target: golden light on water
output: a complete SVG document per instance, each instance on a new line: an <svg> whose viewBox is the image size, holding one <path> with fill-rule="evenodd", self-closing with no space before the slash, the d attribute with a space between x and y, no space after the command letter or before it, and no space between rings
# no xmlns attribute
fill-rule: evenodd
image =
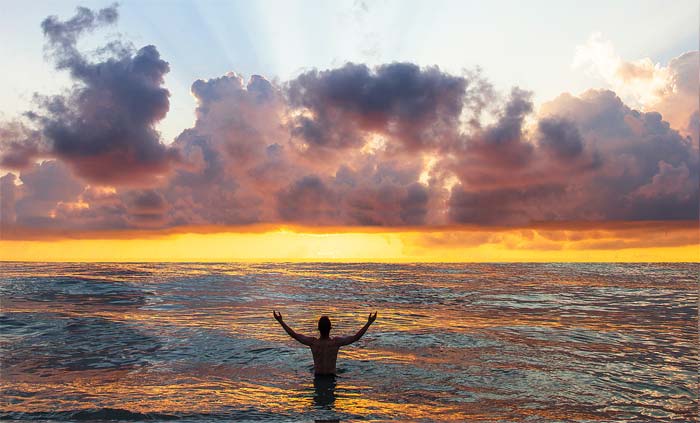
<svg viewBox="0 0 700 423"><path fill-rule="evenodd" d="M333 417L372 416L394 420L525 420L532 419L610 421L615 417L665 411L660 417L692 415L693 401L692 353L696 352L690 316L697 299L693 264L589 264L379 265L220 263L159 264L155 263L54 264L4 263L9 295L2 305L15 337L42 335L30 355L19 344L3 357L7 365L0 389L13 395L3 411L17 417L28 411L42 417L63 409L64 417L76 413L121 413L143 421L170 416L226 416L229 420L252 415ZM379 309L379 319L359 344L340 350L341 375L334 383L323 385L312 380L312 355L277 326L270 313L273 308L281 310L287 323L300 333L314 336L318 315L327 314L333 319L333 335L350 335L365 323L366 311ZM631 400L599 410L590 406L590 398L605 398L625 388ZM563 379L571 402L561 405L559 393L547 389ZM639 354L660 354L659 365L639 366ZM604 369L599 386L591 384L587 373ZM534 398L544 406L529 408ZM46 328L41 332L28 332L26 328ZM650 381L639 388L640 376Z"/></svg>
<svg viewBox="0 0 700 423"><path fill-rule="evenodd" d="M697 228L693 222L662 223L643 223L600 226L582 225L567 227L500 228L456 228L385 230L369 228L259 227L243 231L217 232L196 231L177 233L130 233L127 238L112 238L107 234L95 234L79 239L58 239L0 240L0 259L16 261L320 261L437 262L562 261L696 262L700 260Z"/></svg>

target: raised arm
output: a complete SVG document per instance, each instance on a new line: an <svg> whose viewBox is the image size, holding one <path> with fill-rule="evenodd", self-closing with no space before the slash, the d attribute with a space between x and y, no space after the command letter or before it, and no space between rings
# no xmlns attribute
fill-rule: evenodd
<svg viewBox="0 0 700 423"><path fill-rule="evenodd" d="M301 343L305 345L311 345L314 339L315 338L303 335L297 333L283 321L281 313L277 312L273 310L273 316L279 323L287 333L291 337Z"/></svg>
<svg viewBox="0 0 700 423"><path fill-rule="evenodd" d="M351 336L336 338L340 346L348 345L355 342L361 338L366 332L372 323L376 320L377 312L375 312L374 315L370 313L368 317L368 321L355 335Z"/></svg>

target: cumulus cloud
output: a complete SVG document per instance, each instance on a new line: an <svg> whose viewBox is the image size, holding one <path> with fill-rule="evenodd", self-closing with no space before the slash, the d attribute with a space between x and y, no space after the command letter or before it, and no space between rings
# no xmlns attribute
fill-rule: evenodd
<svg viewBox="0 0 700 423"><path fill-rule="evenodd" d="M5 233L7 229L14 225L16 221L15 200L16 202L16 187L15 183L16 177L13 173L8 173L1 177L0 178L0 233Z"/></svg>
<svg viewBox="0 0 700 423"><path fill-rule="evenodd" d="M620 220L663 219L696 219L698 214L698 155L691 139L683 136L675 130L656 112L642 112L629 108L612 91L589 91L578 97L563 95L542 106L543 113L566 117L577 125L585 144L596 151L600 160L598 167L593 173L572 175L572 180L578 180L576 197L580 199L578 204L572 197L570 204L577 204L578 215L573 217ZM640 193L652 193L643 187L659 179L663 173L668 171L667 166L684 168L688 171L677 177L678 187L653 204L642 200Z"/></svg>
<svg viewBox="0 0 700 423"><path fill-rule="evenodd" d="M247 78L232 72L217 78L195 81L190 89L197 102L195 124L166 146L153 126L169 111L168 92L162 81L169 68L153 45L137 50L121 41L102 48L99 60L76 49L80 35L117 20L114 6L96 12L81 8L72 19L47 18L42 25L47 38L47 52L57 69L67 70L76 82L68 94L54 97L37 96L39 108L27 114L27 121L0 124L0 166L19 170L2 178L2 225L81 230L249 225L259 223L349 226L524 225L542 221L683 220L698 218L698 151L688 135L650 107L692 89L690 56L681 56L662 71L676 91L661 90L655 104L643 97L644 107L630 106L611 90L591 90L577 96L565 94L543 104L536 113L531 92L516 87L502 96L477 72L453 75L434 67L423 67L410 63L392 63L374 67L350 63L334 69L307 71L287 82L275 82L257 74ZM616 61L614 73L622 82L660 79L658 67Z"/></svg>
<svg viewBox="0 0 700 423"><path fill-rule="evenodd" d="M398 225L423 223L427 214L428 188L419 182L424 160L416 155L396 157L388 153L386 144L368 149L371 140L363 138L352 148L341 144L321 147L328 151L321 153L314 147L301 147L296 139L298 118L306 107L290 101L290 84L275 85L260 76L253 75L247 82L238 75L232 73L219 78L194 82L192 91L198 102L196 125L176 139L175 144L193 168L177 170L169 185L163 190L164 196L172 201L173 222L194 223L239 224L266 222L302 222L308 224ZM330 125L326 130L331 132L344 130ZM373 133L366 131L365 138Z"/></svg>
<svg viewBox="0 0 700 423"><path fill-rule="evenodd" d="M80 36L103 25L114 23L118 16L116 5L95 12L86 8L78 8L76 15L64 22L54 15L42 21L42 28L47 41L46 50L56 69L68 71L75 85L64 95L48 96L36 95L37 109L26 113L32 129L28 130L18 126L5 126L1 134L3 138L0 162L7 167L23 168L36 158L56 157L69 165L77 175L90 182L105 184L152 184L155 176L167 172L172 164L178 160L178 152L162 143L154 125L165 116L169 108L169 91L162 86L164 76L169 70L169 64L161 59L155 46L146 46L137 50L127 43L113 42L100 49L97 61L79 51L76 45Z"/></svg>
<svg viewBox="0 0 700 423"><path fill-rule="evenodd" d="M298 175L288 158L287 149L283 146L290 137L283 122L285 106L280 89L260 76L253 76L246 83L242 77L232 72L219 78L195 81L192 86L192 92L198 102L196 126L183 132L172 144L179 150L186 161L193 165L188 168L178 169L163 190L163 195L171 204L172 221L176 224L216 224L227 225L253 223L273 220L276 214L273 193Z"/></svg>
<svg viewBox="0 0 700 423"><path fill-rule="evenodd" d="M77 203L79 194L83 191L84 185L72 175L67 167L60 162L53 160L34 164L21 172L19 178L21 185L15 187L14 195L16 218L16 222L19 226L36 227L48 227L56 225L58 220L59 225L68 223L56 215L57 208L64 205Z"/></svg>
<svg viewBox="0 0 700 423"><path fill-rule="evenodd" d="M583 152L583 140L576 126L572 121L558 117L547 117L541 119L538 123L538 128L541 134L539 142L540 146L558 158L566 160L578 157Z"/></svg>
<svg viewBox="0 0 700 423"><path fill-rule="evenodd" d="M573 66L585 70L591 74L601 77L625 102L642 111L659 111L673 128L679 130L682 134L691 136L698 143L698 128L695 126L698 118L698 95L700 88L698 76L700 72L700 56L698 51L687 52L673 59L666 65L654 62L650 57L631 61L622 59L616 52L613 44L599 33L594 33L586 43L577 47Z"/></svg>
<svg viewBox="0 0 700 423"><path fill-rule="evenodd" d="M8 169L22 169L27 167L33 163L34 159L42 154L46 147L43 144L40 131L31 129L20 121L6 122L0 124L0 167Z"/></svg>
<svg viewBox="0 0 700 423"><path fill-rule="evenodd" d="M454 133L464 106L464 98L468 83L466 78L447 74L434 67L422 69L413 63L392 63L372 69L363 64L349 63L339 68L320 72L315 70L304 73L290 82L287 91L291 107L310 112L297 117L292 131L293 135L298 136L312 149L362 147L367 133L380 133L393 138L396 145L413 151L431 147Z"/></svg>

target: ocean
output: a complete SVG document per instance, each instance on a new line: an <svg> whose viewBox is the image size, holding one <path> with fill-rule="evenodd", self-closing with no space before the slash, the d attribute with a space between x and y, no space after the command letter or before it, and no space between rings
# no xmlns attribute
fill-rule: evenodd
<svg viewBox="0 0 700 423"><path fill-rule="evenodd" d="M507 264L151 263L88 264L84 263L5 263L0 264L0 418L38 421L161 420L202 421L257 420L264 421L367 420L547 422L646 421L696 421L698 413L698 264ZM366 321L369 313L376 310L379 318L360 341L340 350L337 379L321 383L314 380L312 356L308 348L289 338L273 318L272 309L282 312L285 322L302 334L315 335L318 316L329 315L334 326L330 336L354 334Z"/></svg>

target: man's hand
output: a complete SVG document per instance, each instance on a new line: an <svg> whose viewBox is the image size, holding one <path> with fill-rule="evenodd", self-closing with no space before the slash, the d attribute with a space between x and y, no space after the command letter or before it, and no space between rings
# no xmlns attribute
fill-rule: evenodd
<svg viewBox="0 0 700 423"><path fill-rule="evenodd" d="M348 345L353 343L360 339L366 332L371 325L377 318L377 314L376 310L374 314L370 313L368 317L367 323L353 336L349 336L337 338L336 339L337 344L340 346Z"/></svg>
<svg viewBox="0 0 700 423"><path fill-rule="evenodd" d="M301 343L305 345L310 346L313 342L315 338L299 334L298 334L283 321L282 314L273 309L273 316L287 333L289 335L296 340Z"/></svg>

